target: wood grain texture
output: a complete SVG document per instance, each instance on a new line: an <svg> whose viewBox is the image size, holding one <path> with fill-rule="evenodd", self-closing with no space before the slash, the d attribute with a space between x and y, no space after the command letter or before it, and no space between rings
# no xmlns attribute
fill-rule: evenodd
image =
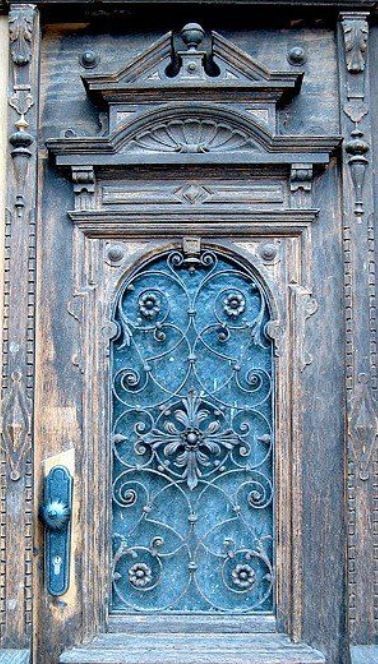
<svg viewBox="0 0 378 664"><path fill-rule="evenodd" d="M34 380L35 248L36 185L37 156L36 151L38 106L39 32L39 17L33 5L19 5L9 12L9 30L10 46L8 92L9 116L8 181L5 239L2 384L1 506L1 541L2 556L1 579L1 642L4 647L29 647L31 640L32 622L33 470L33 402Z"/></svg>
<svg viewBox="0 0 378 664"><path fill-rule="evenodd" d="M376 6L375 0L154 0L156 4L160 3L169 4L185 5L190 4L194 5L199 4L214 6L221 4L248 5L254 6L265 5L280 5L288 7L297 6L301 7L312 6L319 8L328 7L343 8L349 6L353 8L370 8ZM72 0L36 0L36 5L51 5L64 7L65 5L72 6ZM143 4L148 4L152 0L123 0L122 4ZM122 0L103 0L102 4L117 5ZM95 0L81 0L78 4L85 6L93 4ZM7 11L8 3L3 0L0 4L0 11ZM22 1L16 0L16 3Z"/></svg>
<svg viewBox="0 0 378 664"><path fill-rule="evenodd" d="M107 565L109 453L103 441L108 439L108 350L109 308L124 274L147 252L152 256L166 246L181 247L183 236L202 237L204 243L217 243L247 254L266 275L277 294L277 536L279 543L277 561L277 595L279 628L318 644L333 664L343 656L338 613L334 611L335 596L342 605L342 489L331 487L330 474L322 463L324 451L319 441L315 446L310 435L318 427L338 470L342 474L341 386L339 373L327 365L328 385L317 384L327 395L322 408L313 409L311 384L326 359L315 351L324 340L321 331L333 322L332 349L339 350L342 315L340 299L340 274L333 272L339 249L340 214L334 194L338 176L334 160L327 171L312 171L308 164L316 155L313 135L337 136L337 104L333 93L336 77L333 33L322 33L322 64L329 73L324 83L318 78L319 45L308 32L305 40L314 62L306 75L307 87L298 96L299 107L286 107L286 134L302 132L303 168L287 159L279 149L265 152L265 163L246 164L242 157L211 164L204 153L175 153L175 159L163 166L158 151L151 168L143 165L149 153L144 152L137 169L117 154L124 148L119 141L107 164L95 164L95 153L85 148L91 141L59 139L73 183L68 182L50 165L45 171L43 186L44 231L40 256L57 256L64 262L65 280L55 261L41 261L41 297L44 301L39 338L38 421L44 417L55 423L54 409L63 397L76 410L80 431L65 432L85 454L78 458L78 496L82 529L77 538L75 566L80 582L75 602L65 602L60 611L49 598L41 600L40 619L47 628L40 641L41 663L58 654L62 644L75 643L106 627L108 582ZM57 28L46 34L43 74L43 139L58 136L70 125L94 137L98 123L80 81L79 57L87 36ZM283 191L280 199L262 204L249 199L212 206L198 201L202 191L216 182L218 198L224 201L234 178L252 191L263 182ZM97 36L110 71L131 60L129 49L139 54L147 45L145 35L135 35L129 25L127 35ZM253 32L253 45L273 70L282 68L287 54L287 34L276 31L274 52L269 46L268 32ZM151 212L144 193L161 182L168 188L173 179L185 202L174 208L167 198L156 201ZM233 103L209 85L207 104L211 102L215 118L218 107ZM319 501L314 503L314 470L318 487L328 488L333 510ZM280 247L279 257L270 264L260 247L271 240ZM329 568L323 547L326 539L337 559L336 573ZM57 422L58 435L47 445L64 446L68 444ZM330 518L333 525L326 529L320 542L313 541L312 528L320 532ZM159 84L150 103L161 103L165 85ZM321 295L318 312L312 297L314 279ZM86 162L81 163L74 146L81 142ZM250 33L244 31L240 44L250 48ZM110 259L112 244L118 246L119 261ZM107 201L102 192L108 188L119 197ZM317 593L319 568L323 576L322 593ZM133 103L141 102L140 113L144 112L140 89ZM46 296L52 287L57 294L54 302ZM73 231L65 214L72 208ZM95 531L86 526L94 520L100 525ZM123 107L121 122L131 122ZM321 221L316 219L315 207L321 206ZM127 90L125 82L121 93L124 105ZM317 178L316 193L311 186L313 176ZM283 131L279 116L276 133ZM148 43L160 36L151 32ZM269 92L269 81L259 88ZM95 149L106 141L93 141ZM331 439L326 433L327 428L335 432ZM77 401L78 388L84 399ZM322 260L325 246L328 261ZM127 196L133 191L132 206ZM111 59L117 49L117 63ZM307 126L317 128L305 133Z"/></svg>
<svg viewBox="0 0 378 664"><path fill-rule="evenodd" d="M89 45L100 57L99 72L114 72L139 54L169 27L159 8L129 14L110 29L87 13L81 24L45 24L41 61L38 205L39 223L36 365L34 369L34 226L37 113L36 73L38 37L32 40L31 62L28 20L20 25L27 37L17 53L17 31L13 31L13 49L24 64L12 61L11 72L31 73L34 104L24 114L30 126L13 126L21 114L15 109L24 94L11 83L11 129L32 135L24 193L13 169L14 155L9 157L9 211L7 229L5 328L5 437L3 443L8 458L7 499L3 496L3 550L9 573L2 568L2 615L6 646L27 646L31 630L31 512L35 514L34 640L36 664L57 664L60 653L108 628L115 633L63 656L62 662L137 664L167 662L249 662L253 664L338 664L348 662L344 552L345 543L344 460L344 367L347 372L350 473L349 624L353 641L371 643L377 612L377 595L373 582L373 499L377 489L372 466L377 450L368 442L374 420L373 381L365 379L375 366L374 241L372 190L374 135L368 85L370 76L366 16L344 14L337 47L331 15L318 10L318 23L303 16L299 28L285 19L285 9L274 28L268 12L255 29L243 3L230 20L209 1L200 9L207 23L272 70L288 69L288 49L299 41L306 51L305 74L301 92L275 114L254 99L249 102L249 124L266 122L266 132L286 136L300 133L302 139L270 142L270 148L248 157L176 152L166 158L159 151L130 156L125 143L103 139L107 128L81 82L80 56ZM266 631L265 636L240 636L248 627L234 619L223 635L224 617L215 631L210 620L195 626L199 646L173 618L156 620L159 637L147 619L137 632L134 620L108 615L110 490L108 437L109 423L109 360L110 308L124 275L148 253L151 257L166 247L180 247L187 237L246 255L266 279L276 301L275 333L277 377L277 623L256 620L248 629ZM36 521L44 467L50 457L75 451L75 490L71 587L65 597L54 599L45 593L42 570L43 540ZM110 119L114 130L130 121L129 101L137 113L148 104L176 103L172 83L163 97L164 83L159 88L123 90ZM233 100L223 85L208 84L205 103L216 110L234 104L239 114L247 102L244 90ZM34 481L31 475L30 439L34 375L36 382ZM341 128L346 139L341 178L338 152L325 167ZM58 138L60 171L47 158L45 140ZM324 656L268 631L278 628L316 647ZM351 159L367 160L362 188ZM202 102L193 85L187 103ZM352 649L352 656L371 656L372 650ZM273 244L278 254L271 261L266 246ZM320 134L333 139L327 144L313 138ZM364 136L351 135L357 123ZM74 131L81 147L75 155ZM344 321L348 350L344 359ZM67 13L68 9L63 2L55 4ZM108 154L96 154L105 144Z"/></svg>
<svg viewBox="0 0 378 664"><path fill-rule="evenodd" d="M376 610L378 599L376 586L372 581L372 570L377 563L376 554L378 539L377 526L374 516L374 497L376 493L375 458L377 451L378 422L377 391L377 332L376 321L374 201L371 144L372 140L371 129L368 40L369 36L368 15L362 12L341 13L340 46L340 83L341 123L345 137L343 154L344 262L345 284L347 429L348 497L348 575L350 636L352 643L370 643L377 633Z"/></svg>
<svg viewBox="0 0 378 664"><path fill-rule="evenodd" d="M282 635L236 635L228 636L220 634L215 637L199 635L170 637L160 636L135 636L122 637L118 635L109 635L95 640L92 644L66 652L60 658L60 664L227 664L325 664L325 660L321 653L302 644L292 644L288 638Z"/></svg>

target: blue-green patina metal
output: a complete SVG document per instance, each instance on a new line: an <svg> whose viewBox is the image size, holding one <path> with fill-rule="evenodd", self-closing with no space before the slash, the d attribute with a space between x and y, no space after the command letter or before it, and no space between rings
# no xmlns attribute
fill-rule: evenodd
<svg viewBox="0 0 378 664"><path fill-rule="evenodd" d="M71 521L73 486L73 479L68 469L64 466L54 466L44 479L44 500L39 513L45 527L45 582L48 593L54 596L61 596L68 590L70 578L70 555Z"/></svg>
<svg viewBox="0 0 378 664"><path fill-rule="evenodd" d="M269 317L269 308L262 283L252 269L234 256L210 249L189 257L176 250L165 253L139 267L126 278L117 300L114 317L118 332L112 347L113 447L113 611L150 612L175 611L248 613L273 611L273 377L272 343L265 332Z"/></svg>

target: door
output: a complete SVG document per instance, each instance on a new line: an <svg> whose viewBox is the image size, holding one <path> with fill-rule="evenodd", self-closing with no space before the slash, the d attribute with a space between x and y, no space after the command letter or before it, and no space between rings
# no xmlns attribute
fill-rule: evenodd
<svg viewBox="0 0 378 664"><path fill-rule="evenodd" d="M3 415L13 473L8 482L17 496L34 494L33 598L21 629L27 645L33 620L33 658L37 663L226 662L333 664L349 661L348 638L369 643L369 625L351 611L361 591L359 572L345 580L345 380L351 445L362 445L358 481L369 496L371 448L365 440L375 418L370 386L372 336L365 338L366 297L363 284L349 276L367 269L358 248L348 263L350 247L365 231L372 247L372 182L368 156L367 17L365 13L346 14L317 13L296 23L286 9L271 17L241 9L190 11L202 23L188 23L188 12L160 12L155 3L150 15L135 7L129 14L87 15L74 25L44 12L38 60L32 38L39 39L37 13L29 7L12 9L14 88L13 111L20 117L11 140L15 170L15 218L25 225L18 235L30 273L22 295L31 343L35 323L35 352L29 351L27 371L9 373L12 390ZM34 415L34 446L19 452L31 411ZM35 216L28 210L27 193L35 197ZM33 264L35 223L37 228L36 279ZM359 311L349 321L348 296ZM362 349L350 366L351 343ZM29 95L36 88L39 103Z"/></svg>

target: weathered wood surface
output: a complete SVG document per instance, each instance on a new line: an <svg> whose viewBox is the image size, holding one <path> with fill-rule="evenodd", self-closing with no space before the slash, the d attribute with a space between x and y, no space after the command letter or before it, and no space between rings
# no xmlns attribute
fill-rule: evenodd
<svg viewBox="0 0 378 664"><path fill-rule="evenodd" d="M104 352L99 331L106 327L103 316L125 271L149 240L149 249L157 252L162 241L181 244L183 235L200 235L208 242L220 237L258 255L259 245L274 237L282 249L277 263L262 262L281 295L282 320L290 310L292 335L284 333L283 360L277 359L281 384L278 416L280 465L278 524L281 545L278 558L279 625L325 650L332 664L342 657L344 636L339 629L343 616L343 535L342 332L342 273L336 269L341 257L341 215L336 195L337 171L335 162L317 178L316 197L311 190L312 167L291 169L280 152L265 154L266 167L237 164L239 159L230 160L226 171L193 154L182 154L182 166L159 168L156 156L154 170L142 166L135 171L117 167L117 148L113 154L114 163L104 181L95 164L95 153L87 151L83 165L75 154L75 142L64 136L59 145L70 146L75 207L69 222L66 212L73 209L71 184L51 166L45 173L42 197L44 229L40 256L50 257L41 263L41 297L44 303L39 334L38 422L48 421L55 432L39 455L57 452L72 442L86 453L79 460L76 498L80 504L81 527L76 532L75 568L83 581L75 586L75 598L65 598L58 615L56 603L42 595L40 621L47 629L41 633L41 662L49 646L56 654L63 643L76 643L104 625L107 580L106 557L106 487L104 482L106 425L96 414L106 412L106 371L97 362ZM293 104L288 104L278 123L278 133L301 134L311 163L313 135L338 136L338 107L334 92L337 80L333 30L322 31L320 42L311 31L275 31L275 49L270 48L270 30L261 29L252 33L238 30L238 44L272 70L288 69L287 54L299 35L307 50L305 85ZM42 140L59 136L71 126L80 135L95 136L98 119L81 82L80 56L88 42L87 31L54 26L46 28L43 55L42 95L44 100ZM101 54L101 72L114 72L162 35L155 27L144 34L135 33L128 20L117 33L104 39L100 32L91 36L91 48ZM217 118L217 105L229 103L210 80L206 98ZM57 421L62 402L75 414L64 426ZM148 190L153 184L168 193L151 205ZM231 40L235 38L225 16L215 28ZM156 86L150 103L165 100L164 83ZM264 193L265 204L251 193L257 182ZM113 244L121 246L119 262L110 258ZM227 200L228 180L233 180L234 201ZM143 93L141 81L135 87L134 106ZM259 94L273 94L267 77ZM214 184L218 198L213 205L208 196ZM294 509L294 531L290 531L290 509ZM78 392L85 395L83 412L77 398ZM313 409L314 379L319 396ZM332 550L333 566L329 566L326 551ZM319 77L319 60L327 76ZM148 151L139 157L142 165L149 156ZM172 98L175 86L166 80ZM53 302L47 295L53 288L56 295ZM320 207L319 217L315 222L314 207ZM88 397L99 395L95 407ZM88 525L94 521L99 525L94 532ZM316 291L318 312L311 296ZM295 458L295 467L289 469L289 459ZM235 63L246 61L237 53ZM163 120L150 115L150 123ZM285 447L293 435L293 448ZM126 83L119 95L127 96ZM132 206L127 201L131 190L133 198ZM323 463L325 457L333 460L328 466ZM139 75L146 75L141 62ZM67 301L72 317L67 319ZM332 482L336 472L341 482ZM325 347L323 333L328 329Z"/></svg>
<svg viewBox="0 0 378 664"><path fill-rule="evenodd" d="M77 156L70 173L60 173L47 159L45 139L64 136L70 128L87 137L106 134L106 125L99 130L98 110L89 99L80 77L86 73L79 60L89 46L101 60L95 71L114 72L171 27L160 10L149 7L105 26L87 17L79 24L45 24L42 46L41 107L39 198L38 310L36 349L35 493L39 498L45 459L64 453L71 455L75 484L71 588L65 596L54 600L46 594L42 579L43 545L40 528L35 537L34 615L36 663L56 664L61 650L83 641L106 627L108 591L108 475L106 375L108 308L123 274L144 251L158 252L163 242L181 246L183 235L226 244L230 248L249 252L280 293L281 320L277 409L278 621L279 626L325 653L327 664L347 663L347 625L343 473L345 460L344 427L344 319L347 323L347 371L363 362L366 366L347 376L349 432L361 448L362 465L354 459L356 445L349 448L353 472L361 473L374 457L371 444L367 459L364 429L371 433L371 414L364 376L373 366L374 234L372 230L371 153L360 144L343 153L343 201L339 199L340 161L334 156L326 170L314 172L311 163L299 167L278 152L253 159L216 159L176 154L160 169L160 158L144 152L137 167L114 150L101 173L85 154L84 168ZM252 31L253 17L243 2L230 23L228 9L214 13L211 2L200 9L207 23L271 69L287 69L289 50L299 42L306 54L303 90L279 112L278 133L307 135L304 151L316 159L310 143L313 135L337 136L341 129L348 142L356 121L369 141L374 139L366 112L358 122L348 116L362 113L356 98L347 98L347 83L362 81L360 68L366 57L364 24L367 16L343 16L344 26L353 30L340 33L339 50L336 54L335 21L320 10L317 23L304 18L296 28L281 10L273 29L268 15L259 17L259 28ZM10 232L11 282L9 341L13 359L27 364L28 399L33 396L34 255L35 145L32 141L24 197L12 173L14 156L10 159ZM9 502L17 517L11 546L5 552L9 575L4 575L2 615L8 647L29 643L31 628L31 475L27 488L22 478L8 478ZM378 597L373 582L373 477L358 476L357 499L350 484L349 509L356 530L351 532L349 568L350 627L354 641L371 641ZM177 664L167 640L158 642L156 636L124 636L135 627L131 620L111 619L114 636L64 655L62 662L141 663L147 637L155 646L145 664L160 663L165 647ZM275 634L260 638L260 659L254 659L252 644L233 634L222 638L224 647L215 655L206 639L202 641L204 662L232 662L305 664L324 662L324 657ZM355 215L357 200L348 160L364 151L368 160L362 203L369 214ZM33 406L20 395L17 416L5 421L17 435L20 415L29 434ZM27 129L35 141L38 94L26 113ZM4 371L13 394L21 393L16 364L16 374ZM349 274L353 273L352 319L343 307L343 296L351 298ZM206 100L214 105L228 101L213 87ZM193 644L193 653L184 652L182 662L201 662ZM264 247L272 243L280 250L272 262ZM28 73L30 64L12 63L12 71ZM8 466L15 471L11 442L8 438ZM20 103L23 90L10 89ZM369 105L367 74L363 92ZM13 106L11 120L15 122L20 114ZM136 647L124 653L126 639ZM29 441L25 460L31 470ZM34 40L32 66L37 63ZM22 44L28 54L29 37ZM110 647L102 660L101 648Z"/></svg>
<svg viewBox="0 0 378 664"><path fill-rule="evenodd" d="M324 655L303 644L292 644L288 638L282 635L225 635L207 636L194 634L190 636L134 636L107 635L86 646L74 649L63 654L60 659L60 664L325 664Z"/></svg>
<svg viewBox="0 0 378 664"><path fill-rule="evenodd" d="M249 5L253 6L266 5L280 5L288 7L296 7L307 6L321 8L327 7L342 8L350 7L355 8L373 8L377 4L375 0L154 0L155 4L161 3L165 4L188 5L195 5L197 4L213 6L230 4L237 5ZM71 8L73 4L86 6L95 4L95 0L80 0L76 4L71 0L36 0L35 5L47 5L62 6L67 5ZM127 5L147 4L152 0L102 0L102 5L112 5L116 6L120 4ZM3 0L0 5L0 10L6 11L7 6L11 4ZM22 0L15 0L14 4L22 3Z"/></svg>
<svg viewBox="0 0 378 664"><path fill-rule="evenodd" d="M34 347L36 273L35 261L37 149L39 53L39 16L34 5L18 5L9 12L10 49L8 91L8 138L7 203L5 236L3 337L1 407L1 534L0 605L1 645L6 648L26 648L31 644L32 619L33 523L33 447Z"/></svg>
<svg viewBox="0 0 378 664"><path fill-rule="evenodd" d="M343 156L343 236L344 258L346 346L346 386L347 426L346 437L348 472L347 482L348 500L348 615L351 643L372 643L377 633L378 589L372 578L373 570L377 563L377 547L378 537L375 500L377 500L377 437L378 433L377 328L375 279L376 275L375 222L372 150L372 117L369 86L370 64L368 15L362 12L347 12L340 15L339 48L340 90L340 121L344 137Z"/></svg>

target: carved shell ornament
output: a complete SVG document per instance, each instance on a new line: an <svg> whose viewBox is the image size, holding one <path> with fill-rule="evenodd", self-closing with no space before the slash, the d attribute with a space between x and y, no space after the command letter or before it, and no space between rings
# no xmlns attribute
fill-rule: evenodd
<svg viewBox="0 0 378 664"><path fill-rule="evenodd" d="M250 150L256 147L247 134L224 123L206 119L193 118L172 120L147 129L137 134L130 144L130 148L136 147L138 149L160 152L197 153L232 151L246 149Z"/></svg>
<svg viewBox="0 0 378 664"><path fill-rule="evenodd" d="M316 135L282 135L276 132L276 113L278 103L298 94L303 74L291 71L272 71L213 30L206 33L199 24L187 24L173 40L172 32L167 33L117 71L109 74L89 73L83 79L88 93L96 104L101 103L109 117L107 133L91 137L64 133L64 137L48 139L47 148L55 155L57 167L71 166L78 198L83 191L87 197L89 180L85 181L85 190L79 190L78 184L82 184L84 171L91 174L93 187L90 193L94 193L96 168L119 167L139 163L139 156L150 164L220 163L224 154L224 162L255 165L262 164L328 164L330 153L339 145L339 137ZM270 107L272 116L269 121L263 121L252 112L258 103L258 109Z"/></svg>

